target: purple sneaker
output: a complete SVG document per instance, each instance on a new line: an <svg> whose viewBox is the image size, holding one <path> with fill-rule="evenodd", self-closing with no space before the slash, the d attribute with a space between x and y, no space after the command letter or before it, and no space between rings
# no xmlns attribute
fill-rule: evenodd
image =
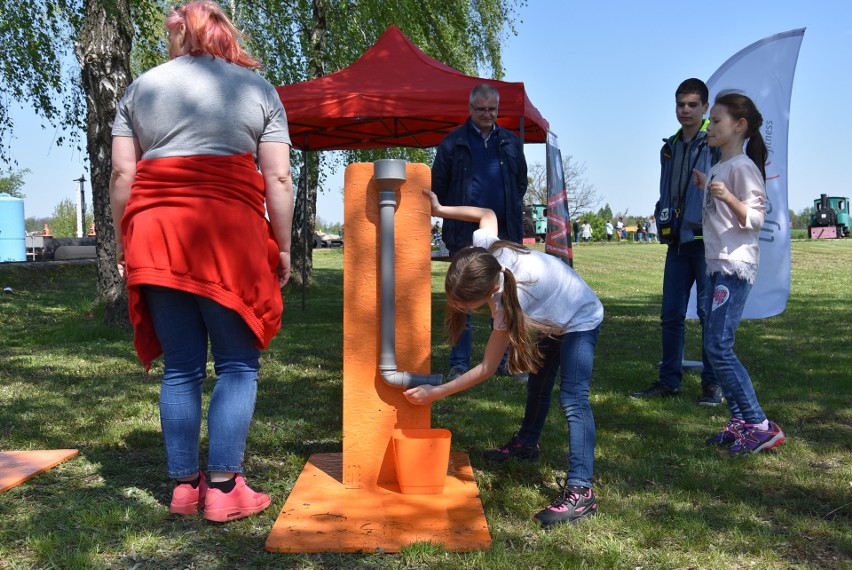
<svg viewBox="0 0 852 570"><path fill-rule="evenodd" d="M705 444L712 445L723 446L728 447L734 443L743 429L745 428L745 422L738 418L731 418L730 422L722 429L720 433L705 440Z"/></svg>
<svg viewBox="0 0 852 570"><path fill-rule="evenodd" d="M517 431L508 443L501 447L484 451L481 456L488 461L502 462L512 458L532 462L536 461L540 454L540 447L537 443L535 446L527 446L519 441Z"/></svg>
<svg viewBox="0 0 852 570"><path fill-rule="evenodd" d="M579 520L593 515L597 509L596 499L592 488L573 485L565 485L565 480L560 478L556 480L561 490L559 497L548 506L534 516L545 528L562 523L573 523Z"/></svg>
<svg viewBox="0 0 852 570"><path fill-rule="evenodd" d="M744 425L744 426L737 439L728 451L732 455L743 455L752 454L772 449L785 441L786 437L784 433L778 425L770 420L768 430L762 430L753 426Z"/></svg>

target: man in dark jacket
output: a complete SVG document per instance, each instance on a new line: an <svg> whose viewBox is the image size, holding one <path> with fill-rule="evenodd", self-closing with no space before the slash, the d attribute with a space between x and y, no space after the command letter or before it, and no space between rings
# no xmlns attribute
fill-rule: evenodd
<svg viewBox="0 0 852 570"><path fill-rule="evenodd" d="M679 393L683 375L683 355L685 340L685 320L691 288L695 283L697 292L697 310L703 333L705 299L707 292L706 266L702 233L702 189L695 186L693 168L706 173L717 160L718 154L711 150L706 139L707 120L703 118L708 108L708 89L702 80L693 78L683 81L676 91L676 115L682 127L673 137L665 139L661 154L661 172L660 197L655 212L660 242L668 244L664 273L661 315L662 337L662 356L658 380L645 390L630 393L633 398L651 398L673 396ZM702 394L698 401L699 405L714 406L722 402L722 393L706 357L702 341Z"/></svg>
<svg viewBox="0 0 852 570"><path fill-rule="evenodd" d="M494 87L484 84L475 87L471 92L469 102L470 118L460 127L447 135L438 148L432 171L432 189L443 206L476 206L493 210L498 217L498 237L520 243L523 237L523 198L527 189L527 168L522 145L514 133L497 125L499 94ZM451 256L463 248L471 245L473 232L477 229L477 224L445 219L442 228L442 238ZM450 370L448 381L466 372L470 365L471 345L471 315L467 327L458 344L453 347L450 357Z"/></svg>

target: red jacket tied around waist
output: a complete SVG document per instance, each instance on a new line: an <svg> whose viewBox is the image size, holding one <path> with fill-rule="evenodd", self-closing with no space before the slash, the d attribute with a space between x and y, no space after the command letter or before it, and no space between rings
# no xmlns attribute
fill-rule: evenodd
<svg viewBox="0 0 852 570"><path fill-rule="evenodd" d="M141 285L157 285L201 295L237 312L256 335L258 348L265 349L280 328L283 304L276 270L279 262L278 248L265 215L265 197L264 182L251 155L173 157L138 161L136 176L121 225L125 254L130 317L134 332L134 344L138 355L147 370L162 351L141 292Z"/></svg>

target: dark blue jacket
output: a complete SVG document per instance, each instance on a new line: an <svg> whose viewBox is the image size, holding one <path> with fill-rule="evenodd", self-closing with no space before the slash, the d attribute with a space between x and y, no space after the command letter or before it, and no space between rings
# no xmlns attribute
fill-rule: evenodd
<svg viewBox="0 0 852 570"><path fill-rule="evenodd" d="M457 206L470 206L470 190L474 167L471 149L468 142L469 129L475 129L469 118L463 125L447 135L439 146L432 168L432 189L442 205ZM527 167L522 146L516 135L509 130L495 126L495 136L498 142L498 152L500 159L505 203L507 235L498 237L521 243L523 236L523 198L528 186ZM442 239L452 253L472 244L472 233L478 228L478 224L449 219L445 219L442 228Z"/></svg>
<svg viewBox="0 0 852 570"><path fill-rule="evenodd" d="M694 176L690 175L688 184L681 191L680 218L681 219L679 244L687 243L697 239L702 239L702 216L703 190L694 185ZM670 214L671 202L671 189L673 145L680 140L681 129L676 134L665 140L660 154L661 160L660 197L655 209L655 218L658 223L666 220ZM708 147L706 133L709 120L705 119L703 124L690 148L690 154L688 158L690 171L693 167L706 174L712 165L718 161L719 151Z"/></svg>

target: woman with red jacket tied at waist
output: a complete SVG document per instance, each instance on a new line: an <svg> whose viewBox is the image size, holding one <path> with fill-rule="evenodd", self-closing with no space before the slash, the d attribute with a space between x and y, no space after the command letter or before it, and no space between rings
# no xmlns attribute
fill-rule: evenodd
<svg viewBox="0 0 852 570"><path fill-rule="evenodd" d="M165 358L159 409L169 476L177 480L170 507L171 513L194 514L203 506L205 519L221 522L242 518L268 508L271 498L248 487L241 473L247 436L255 405L260 355L280 328L283 305L280 289L289 279L293 193L289 157L290 140L285 112L273 86L253 71L261 66L238 45L241 35L216 3L199 0L171 10L166 20L170 61L146 72L130 85L119 104L113 128L112 167L110 198L116 230L118 270L127 283L135 349L146 369L160 353ZM202 384L205 374L209 338L217 379L208 408L208 481L200 470L199 453Z"/></svg>

